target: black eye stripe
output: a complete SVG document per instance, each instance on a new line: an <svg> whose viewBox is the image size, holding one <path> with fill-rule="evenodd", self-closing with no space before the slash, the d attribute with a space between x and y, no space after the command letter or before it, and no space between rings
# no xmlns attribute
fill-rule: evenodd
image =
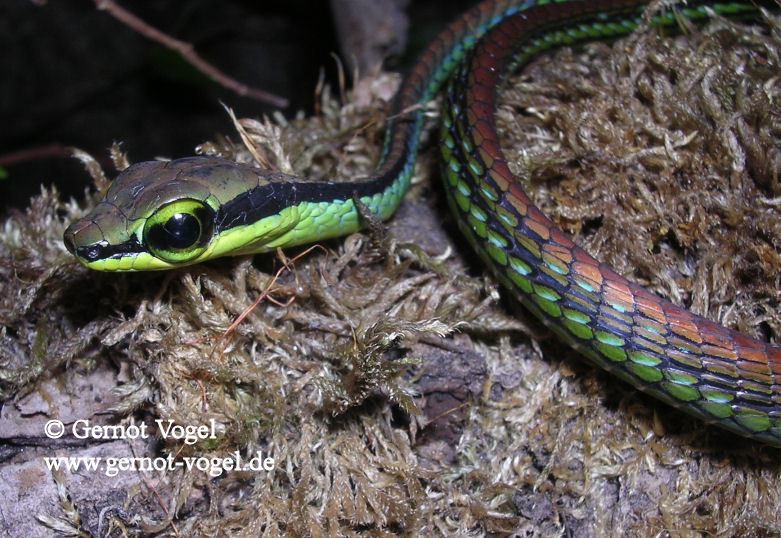
<svg viewBox="0 0 781 538"><path fill-rule="evenodd" d="M77 254L87 260L92 262L94 261L115 258L120 258L128 255L137 254L145 251L134 236L130 239L122 243L115 245L105 244L94 244L77 248Z"/></svg>

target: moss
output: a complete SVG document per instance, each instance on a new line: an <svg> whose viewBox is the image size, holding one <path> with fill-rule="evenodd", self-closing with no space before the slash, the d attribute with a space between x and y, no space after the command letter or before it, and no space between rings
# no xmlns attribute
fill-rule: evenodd
<svg viewBox="0 0 781 538"><path fill-rule="evenodd" d="M508 131L502 139L508 148L523 148L515 170L526 179L539 207L597 258L660 295L722 323L758 338L781 335L781 309L778 301L777 278L781 264L781 214L777 211L781 162L778 139L781 116L778 104L777 40L723 20L683 38L667 39L650 30L608 51L606 44L595 44L577 52L561 52L555 62L538 61L526 70L515 88L505 93L498 115Z"/></svg>

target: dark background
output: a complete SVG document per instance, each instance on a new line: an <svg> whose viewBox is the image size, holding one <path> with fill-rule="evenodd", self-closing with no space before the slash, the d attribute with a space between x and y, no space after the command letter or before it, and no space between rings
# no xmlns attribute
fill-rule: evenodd
<svg viewBox="0 0 781 538"><path fill-rule="evenodd" d="M64 196L80 196L90 179L79 163L63 155L61 147L76 146L99 158L109 172L108 147L119 140L133 162L161 156L178 157L192 154L194 146L218 133L234 130L220 102L233 107L239 117L257 117L273 111L274 107L237 95L213 83L163 46L150 41L97 8L91 0L51 0L39 5L29 0L5 0L0 3L0 57L2 65L0 88L0 169L0 213L5 214L9 207L25 207L30 196L38 192L40 181L57 184ZM119 4L153 26L178 39L192 43L202 57L238 81L289 98L291 105L282 111L289 116L299 110L312 111L315 86L322 68L329 82L336 87L336 67L331 52L340 53L327 0L267 0L260 2L226 0L125 0ZM406 11L410 18L407 52L399 58L389 58L386 67L403 72L423 46L450 20L472 4L474 0L412 0Z"/></svg>

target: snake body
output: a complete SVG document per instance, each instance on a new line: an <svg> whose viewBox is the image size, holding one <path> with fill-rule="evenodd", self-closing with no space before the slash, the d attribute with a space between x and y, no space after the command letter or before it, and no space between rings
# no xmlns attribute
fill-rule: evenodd
<svg viewBox="0 0 781 538"><path fill-rule="evenodd" d="M173 268L224 255L257 253L351 233L360 227L355 198L381 219L389 218L409 186L422 130L424 104L449 80L443 110L441 151L447 197L463 233L500 282L522 303L558 335L592 361L643 391L708 422L771 445L781 446L781 348L730 330L673 304L622 277L584 251L536 208L508 167L500 149L493 118L496 94L508 73L542 50L563 44L624 34L636 27L643 2L636 0L580 0L567 2L488 0L468 11L439 34L405 78L393 103L382 160L372 177L333 182L289 176L212 157L193 157L167 162L140 162L121 172L95 210L66 229L64 243L85 266L98 270L121 271ZM742 3L710 4L707 8L724 15L754 9ZM705 18L707 7L694 2L679 10L692 19ZM656 21L662 25L674 19L663 15Z"/></svg>

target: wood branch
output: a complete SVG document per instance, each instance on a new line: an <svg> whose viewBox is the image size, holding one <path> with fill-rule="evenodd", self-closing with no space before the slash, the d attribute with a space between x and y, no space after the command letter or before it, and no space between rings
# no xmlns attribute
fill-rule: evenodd
<svg viewBox="0 0 781 538"><path fill-rule="evenodd" d="M240 95L264 102L280 108L285 108L289 104L287 99L259 89L254 88L239 82L225 74L199 56L191 43L179 40L155 28L120 6L112 0L94 0L97 8L107 12L122 23L146 37L163 45L168 48L177 52L188 62L205 75L219 84L235 92Z"/></svg>

